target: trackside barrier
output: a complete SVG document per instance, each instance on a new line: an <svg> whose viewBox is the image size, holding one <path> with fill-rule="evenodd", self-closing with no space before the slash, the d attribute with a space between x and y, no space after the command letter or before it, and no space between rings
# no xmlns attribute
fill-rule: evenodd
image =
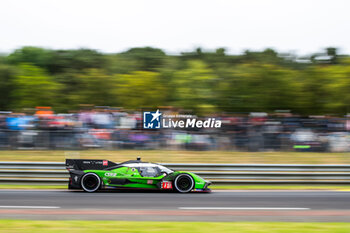
<svg viewBox="0 0 350 233"><path fill-rule="evenodd" d="M171 163L163 163L163 165L174 170L192 171L204 178L211 181L215 184L307 184L350 184L350 165L321 165L299 164L193 164ZM44 184L64 184L68 182L68 175L63 162L0 162L0 183L21 183Z"/></svg>

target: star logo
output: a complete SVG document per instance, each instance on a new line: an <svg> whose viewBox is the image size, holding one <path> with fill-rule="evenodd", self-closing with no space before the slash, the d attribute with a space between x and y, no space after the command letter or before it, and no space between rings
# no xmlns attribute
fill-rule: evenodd
<svg viewBox="0 0 350 233"><path fill-rule="evenodd" d="M155 113L151 113L151 114L153 117L151 121L152 122L157 119L158 122L159 120L159 116L163 115L162 114L161 112L160 114L158 109Z"/></svg>
<svg viewBox="0 0 350 233"><path fill-rule="evenodd" d="M154 112L143 112L143 128L146 129L157 129L161 128L161 119L162 113L158 110Z"/></svg>

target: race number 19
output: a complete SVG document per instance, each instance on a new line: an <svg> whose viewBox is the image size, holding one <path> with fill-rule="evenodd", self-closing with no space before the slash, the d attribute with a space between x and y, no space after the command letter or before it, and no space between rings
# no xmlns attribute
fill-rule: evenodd
<svg viewBox="0 0 350 233"><path fill-rule="evenodd" d="M168 181L164 181L163 183L162 181L162 189L172 189L172 183Z"/></svg>

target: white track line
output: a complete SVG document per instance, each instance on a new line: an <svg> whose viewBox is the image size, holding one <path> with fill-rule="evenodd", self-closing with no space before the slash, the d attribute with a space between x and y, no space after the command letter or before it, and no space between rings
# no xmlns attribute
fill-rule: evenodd
<svg viewBox="0 0 350 233"><path fill-rule="evenodd" d="M297 208L279 207L180 207L177 209L188 210L310 210L310 208Z"/></svg>
<svg viewBox="0 0 350 233"><path fill-rule="evenodd" d="M53 206L0 206L0 208L8 209L12 208L21 209L56 209L61 207Z"/></svg>

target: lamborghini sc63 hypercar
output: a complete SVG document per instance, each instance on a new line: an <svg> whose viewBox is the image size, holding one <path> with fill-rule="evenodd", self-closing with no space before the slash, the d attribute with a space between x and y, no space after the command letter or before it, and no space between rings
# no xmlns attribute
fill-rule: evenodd
<svg viewBox="0 0 350 233"><path fill-rule="evenodd" d="M82 189L87 192L94 192L100 189L114 188L119 189L127 188L138 189L173 190L182 193L187 193L192 191L209 192L208 186L212 183L191 172L181 171L174 171L159 164L143 162L139 158L136 160L132 160L121 163L116 163L106 160L66 159L66 167L70 175L68 189Z"/></svg>

